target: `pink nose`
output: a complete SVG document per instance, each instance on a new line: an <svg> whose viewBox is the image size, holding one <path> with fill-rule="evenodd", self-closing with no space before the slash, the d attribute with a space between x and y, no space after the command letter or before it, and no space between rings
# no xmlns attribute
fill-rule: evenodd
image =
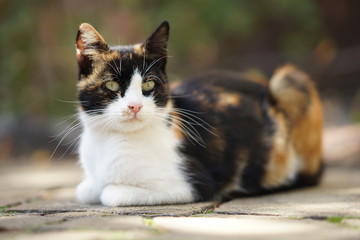
<svg viewBox="0 0 360 240"><path fill-rule="evenodd" d="M141 104L132 104L127 106L129 107L128 108L133 112L136 114L137 113L141 110L142 106Z"/></svg>

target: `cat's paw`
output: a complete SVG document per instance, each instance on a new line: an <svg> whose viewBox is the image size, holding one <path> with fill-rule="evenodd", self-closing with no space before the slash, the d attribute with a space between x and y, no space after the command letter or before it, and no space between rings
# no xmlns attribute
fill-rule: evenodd
<svg viewBox="0 0 360 240"><path fill-rule="evenodd" d="M77 187L76 194L77 194L77 198L80 202L88 204L93 204L100 203L100 196L101 190L98 186L94 185L91 181L87 180L82 181Z"/></svg>
<svg viewBox="0 0 360 240"><path fill-rule="evenodd" d="M148 190L130 186L124 185L107 185L103 190L100 197L101 201L103 205L111 207L124 206L138 205L142 205L144 204L144 200L149 197L150 194Z"/></svg>
<svg viewBox="0 0 360 240"><path fill-rule="evenodd" d="M107 185L102 191L100 198L103 205L112 207L123 206L150 205L168 204L181 203L192 202L194 199L189 190L181 188L179 189L175 187L169 190L165 188L161 191L158 190L156 191L134 186L124 185L113 185Z"/></svg>

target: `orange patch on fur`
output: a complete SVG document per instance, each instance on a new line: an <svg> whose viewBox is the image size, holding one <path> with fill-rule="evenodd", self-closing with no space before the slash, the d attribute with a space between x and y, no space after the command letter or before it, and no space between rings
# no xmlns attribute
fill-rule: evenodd
<svg viewBox="0 0 360 240"><path fill-rule="evenodd" d="M106 65L107 62L111 62L114 61L120 57L121 57L119 52L117 51L109 51L109 52L98 54L99 61L103 61Z"/></svg>
<svg viewBox="0 0 360 240"><path fill-rule="evenodd" d="M77 86L77 90L80 91L81 91L87 88L89 89L93 89L98 88L102 85L102 82L100 80L96 80L91 78L87 78L87 79L82 80L78 82Z"/></svg>
<svg viewBox="0 0 360 240"><path fill-rule="evenodd" d="M320 99L314 87L311 90L312 94L311 103L306 114L296 122L294 127L292 131L292 135L291 140L295 148L296 153L301 157L302 161L302 165L300 171L305 174L316 174L319 169L321 165L322 157L322 134L323 122L322 107Z"/></svg>
<svg viewBox="0 0 360 240"><path fill-rule="evenodd" d="M291 168L290 164L294 164L291 162L290 145L288 135L289 135L288 128L284 114L277 112L272 107L269 112L272 117L274 118L277 123L277 131L271 140L273 145L269 155L269 161L265 169L265 175L262 181L262 185L267 188L275 187L287 181L290 173L289 170Z"/></svg>
<svg viewBox="0 0 360 240"><path fill-rule="evenodd" d="M185 136L182 130L182 124L180 120L181 119L181 115L177 112L175 111L173 111L169 114L173 117L172 120L172 126L171 126L174 132L176 137L180 140L184 140L185 138ZM171 109L173 106L173 105L172 101L168 101L167 105L166 107Z"/></svg>
<svg viewBox="0 0 360 240"><path fill-rule="evenodd" d="M173 129L177 138L180 140L184 140L185 138L185 136L183 132L182 131L182 125L181 121L177 120L178 119L173 119L174 125L173 124ZM180 117L180 115L176 113L174 113L171 115L178 117Z"/></svg>
<svg viewBox="0 0 360 240"><path fill-rule="evenodd" d="M143 45L144 44L138 44L134 45L134 50L135 54L139 55L141 55L139 56L144 55L145 51L145 49Z"/></svg>
<svg viewBox="0 0 360 240"><path fill-rule="evenodd" d="M234 106L239 105L241 101L241 97L239 94L226 92L222 92L218 94L218 97L216 107L221 110L222 109L225 107Z"/></svg>

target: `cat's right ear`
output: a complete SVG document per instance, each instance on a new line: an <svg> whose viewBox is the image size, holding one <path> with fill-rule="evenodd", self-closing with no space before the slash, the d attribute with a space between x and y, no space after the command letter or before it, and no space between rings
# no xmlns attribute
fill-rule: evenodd
<svg viewBox="0 0 360 240"><path fill-rule="evenodd" d="M167 44L169 37L169 23L165 20L150 36L143 44L143 49L144 47L145 51L152 55L157 56L167 56Z"/></svg>
<svg viewBox="0 0 360 240"><path fill-rule="evenodd" d="M94 57L101 52L105 52L109 50L108 46L100 34L91 25L86 23L82 23L79 28L76 39L76 56L79 67L79 80L84 77L88 76L92 72Z"/></svg>

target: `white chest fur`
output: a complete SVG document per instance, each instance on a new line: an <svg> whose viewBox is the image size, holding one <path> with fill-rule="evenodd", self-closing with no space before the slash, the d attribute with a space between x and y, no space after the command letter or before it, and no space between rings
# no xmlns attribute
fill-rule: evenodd
<svg viewBox="0 0 360 240"><path fill-rule="evenodd" d="M81 139L80 148L80 160L85 172L85 179L79 186L77 191L78 199L83 202L88 203L95 203L101 201L104 205L113 206L136 205L148 205L183 202L190 202L194 200L191 189L190 184L186 181L185 176L181 169L181 165L183 160L177 152L177 148L179 143L170 128L166 126L165 122L159 121L153 121L144 128L137 131L128 133L114 132L99 132L86 125Z"/></svg>

